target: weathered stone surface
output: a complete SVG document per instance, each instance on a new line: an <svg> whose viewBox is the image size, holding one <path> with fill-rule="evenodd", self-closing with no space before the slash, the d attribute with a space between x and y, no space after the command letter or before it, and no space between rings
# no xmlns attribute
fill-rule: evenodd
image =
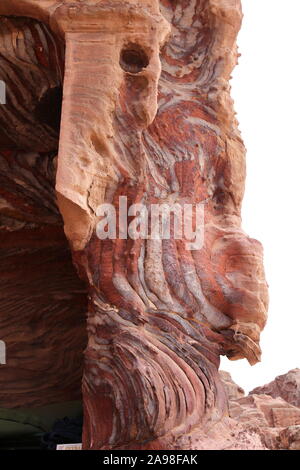
<svg viewBox="0 0 300 470"><path fill-rule="evenodd" d="M235 400L240 398L244 396L245 394L244 390L238 385L234 382L229 372L221 370L220 369L219 373L223 383L224 383L228 399L231 400Z"/></svg>
<svg viewBox="0 0 300 470"><path fill-rule="evenodd" d="M235 400L230 405L230 416L233 418L243 422L251 423L252 419L259 419L262 425L266 425L272 427L281 427L300 424L300 409L289 404L279 397L275 399L267 395L248 395L248 396Z"/></svg>
<svg viewBox="0 0 300 470"><path fill-rule="evenodd" d="M0 17L0 79L6 83L6 104L0 107L0 339L5 342L7 363L0 366L0 407L7 408L41 406L80 398L83 366L82 354L86 344L86 317L87 303L85 286L79 279L73 266L69 247L63 232L63 223L56 203L55 190L56 167L59 131L60 103L59 92L62 82L63 57L64 45L60 45L47 26L35 20L24 18Z"/></svg>
<svg viewBox="0 0 300 470"><path fill-rule="evenodd" d="M90 335L83 386L86 413L85 448L168 448L190 429L221 418L227 404L217 375L218 355L226 352L230 358L247 357L252 364L259 359L259 333L265 322L266 290L261 267L261 253L259 245L240 230L239 212L243 189L244 160L242 143L236 129L228 91L228 79L235 60L235 39L240 23L239 3L222 2L212 8L208 2L188 5L189 14L168 0L161 3L163 14L172 26L172 33L161 53L162 74L159 82L159 46L168 31L154 4L134 2L142 14L162 25L162 29L135 36L140 24L133 18L133 31L126 28L121 11L116 11L116 24L109 27L109 36L120 24L121 31L112 45L106 31L99 37L98 56L111 57L111 67L104 62L82 62L77 58L94 56L96 44L94 39L92 53L86 43L87 35L79 31L68 32L65 93L69 100L63 109L62 128L57 180L60 208L65 220L65 230L75 253L74 258L82 273L89 279L91 301L88 327ZM99 240L95 235L97 206L102 203L117 203L119 196L127 196L130 204L143 202L150 210L151 205L171 201L181 204L207 200L206 217L205 249L191 253L183 241ZM149 64L136 75L117 67L123 46L137 42L148 55ZM74 99L88 65L91 71L86 87L86 99L82 102ZM100 112L91 114L87 106L92 99ZM75 137L69 122L74 122L80 131ZM68 28L68 23L56 17L62 28ZM85 121L77 121L78 114L87 116ZM158 112L156 99L157 85L159 95ZM126 143L130 134L130 148Z"/></svg>
<svg viewBox="0 0 300 470"><path fill-rule="evenodd" d="M121 3L115 0L73 2L49 0L1 0L0 14L30 17L42 21L51 29L55 44L65 43L65 66L62 113L56 181L58 203L77 270L86 283L89 297L88 334L83 381L85 416L83 443L84 449L156 449L193 448L205 445L209 448L233 448L262 445L257 435L241 426L239 443L231 421L226 418L227 398L218 370L220 354L232 359L247 358L252 365L260 359L259 337L266 321L268 298L262 263L262 249L260 243L248 237L241 228L241 212L245 175L245 151L237 126L230 94L229 78L237 59L236 37L240 27L242 14L239 0L200 0L196 2L183 0L130 0ZM120 214L119 198L127 196L128 205L144 204L151 218L156 204L179 205L205 203L203 247L191 251L187 235L177 239L173 230L170 239L101 239L97 236L98 208L100 204L113 204ZM54 151L53 132L43 125L45 149L38 147L33 129L29 151ZM11 109L8 117L7 146L13 146L14 135L12 121L20 111ZM57 88L60 78L51 68L47 71L54 81L49 86ZM29 115L34 108L28 99ZM39 109L38 125L43 114ZM12 43L17 35L12 31Z"/></svg>
<svg viewBox="0 0 300 470"><path fill-rule="evenodd" d="M1 239L0 260L0 337L6 344L7 364L0 366L0 408L33 407L80 399L81 395L81 382L83 365L82 356L86 343L85 319L86 305L86 295L85 288L79 280L72 265L70 253L66 244L62 227L42 227L38 229L24 229L12 232L0 232Z"/></svg>
<svg viewBox="0 0 300 470"><path fill-rule="evenodd" d="M64 51L64 45L60 43L44 24L27 18L19 18L1 17L0 40L0 62L1 80L6 84L6 104L1 106L0 117L0 140L2 149L16 149L29 152L35 151L43 153L57 151L59 128L59 113L53 108L61 104L61 89L63 77Z"/></svg>
<svg viewBox="0 0 300 470"><path fill-rule="evenodd" d="M174 445L174 449L181 450L189 449L194 450L261 450L268 450L264 444L261 436L256 427L249 424L240 423L225 416L223 420L217 423L213 426L205 430L202 428L197 429L191 434L184 434Z"/></svg>
<svg viewBox="0 0 300 470"><path fill-rule="evenodd" d="M279 448L283 449L296 450L300 450L300 427L299 425L297 426L290 426L281 431L279 435Z"/></svg>
<svg viewBox="0 0 300 470"><path fill-rule="evenodd" d="M291 370L287 373L279 376L275 378L275 380L266 385L256 388L249 393L251 394L264 394L269 395L275 398L280 397L292 405L300 407L300 369L296 368L296 369Z"/></svg>
<svg viewBox="0 0 300 470"><path fill-rule="evenodd" d="M272 396L265 394L256 394L252 393L242 398L231 397L229 401L229 414L232 419L241 424L252 428L254 432L260 435L263 443L269 449L283 449L292 450L300 448L299 447L300 408L292 405L280 397L273 398ZM275 391L272 386L271 391Z"/></svg>

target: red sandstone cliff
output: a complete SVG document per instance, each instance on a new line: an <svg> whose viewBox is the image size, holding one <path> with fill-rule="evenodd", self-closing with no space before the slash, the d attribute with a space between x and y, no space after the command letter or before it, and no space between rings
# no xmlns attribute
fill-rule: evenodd
<svg viewBox="0 0 300 470"><path fill-rule="evenodd" d="M229 78L238 58L236 40L242 17L240 0L129 0L125 2L114 0L72 2L51 0L1 0L1 78L8 83L7 104L0 109L1 202L0 209L3 239L9 247L4 251L3 298L0 326L8 346L8 363L1 381L5 406L17 406L23 401L28 404L79 396L82 351L87 339L83 377L83 400L85 411L83 441L85 449L110 449L187 448L235 445L236 435L227 414L227 399L218 371L220 355L226 355L231 359L247 358L251 365L260 360L260 333L266 322L268 301L267 286L264 275L262 246L242 231L240 214L245 182L245 149L238 130L230 93ZM142 204L152 217L153 206L160 204L195 205L205 203L203 245L191 251L187 235L178 239L172 231L170 239L132 238L100 239L97 234L98 206L111 203L119 214L119 200L126 196L129 205ZM62 218L76 271L85 284L79 281L70 263L70 253L62 233ZM63 91L61 127L58 114L51 115L48 110L59 108ZM88 317L85 325L85 288L88 293ZM13 274L9 268L11 262L22 264ZM221 434L231 436L228 442L217 443ZM16 369L22 369L21 383ZM246 436L244 446L252 446Z"/></svg>

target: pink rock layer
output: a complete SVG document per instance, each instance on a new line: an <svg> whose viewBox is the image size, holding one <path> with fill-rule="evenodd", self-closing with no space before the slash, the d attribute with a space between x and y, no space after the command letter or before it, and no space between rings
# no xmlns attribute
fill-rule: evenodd
<svg viewBox="0 0 300 470"><path fill-rule="evenodd" d="M281 375L275 378L275 380L264 386L255 388L250 394L264 394L272 396L273 398L280 397L290 404L295 406L300 407L300 368L295 368L297 369L290 370L287 374Z"/></svg>
<svg viewBox="0 0 300 470"><path fill-rule="evenodd" d="M229 399L229 416L247 429L251 429L255 434L260 436L263 444L269 449L278 450L300 450L300 407L294 405L278 396L274 397L274 388L271 384L290 384L289 391L295 390L297 384L300 377L300 369L294 369L286 374L279 376L271 383L263 387L258 387L247 396L240 397L236 394L231 393L233 389L239 388L232 380L229 374L222 371L220 375L225 376L226 381L224 381ZM289 394L288 397L293 401L296 394ZM259 392L265 391L259 394L255 393L256 389ZM282 388L286 392L287 387Z"/></svg>

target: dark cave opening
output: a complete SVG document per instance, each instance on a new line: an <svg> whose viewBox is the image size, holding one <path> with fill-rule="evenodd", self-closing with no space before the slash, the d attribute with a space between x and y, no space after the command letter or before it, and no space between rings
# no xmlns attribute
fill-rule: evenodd
<svg viewBox="0 0 300 470"><path fill-rule="evenodd" d="M42 97L39 102L35 110L35 115L38 121L49 126L59 133L60 127L63 94L62 89L62 85L54 88L50 88Z"/></svg>

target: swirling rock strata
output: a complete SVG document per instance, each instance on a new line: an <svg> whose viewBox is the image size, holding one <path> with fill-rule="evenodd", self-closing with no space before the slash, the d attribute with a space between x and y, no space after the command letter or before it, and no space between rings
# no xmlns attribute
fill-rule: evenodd
<svg viewBox="0 0 300 470"><path fill-rule="evenodd" d="M90 301L88 325L89 340L86 356L83 390L85 411L84 448L173 448L182 436L216 424L226 412L226 401L217 372L220 353L235 359L246 357L252 364L260 360L259 333L265 324L267 297L262 265L262 252L259 243L247 237L240 227L240 211L244 180L244 148L237 130L229 94L228 80L236 59L235 41L241 18L239 2L163 2L159 5L164 16L172 26L171 34L166 42L167 26L158 12L157 3L133 2L130 28L127 21L128 13L115 2L102 3L100 7L77 7L69 21L65 10L56 10L55 22L66 35L66 75L64 87L65 97L56 188L59 196L59 206L65 220L65 230L73 249L75 262L90 286ZM129 205L143 203L151 214L152 205L163 203L196 204L205 201L205 244L202 250L188 251L185 240L131 240L127 239L101 240L96 236L97 208L101 203L112 203L119 211L118 200L125 195ZM101 18L102 34L96 34L92 26ZM135 69L134 52L138 54L140 67ZM159 49L165 39L165 44L162 50L160 76ZM140 16L145 30L140 30Z"/></svg>
<svg viewBox="0 0 300 470"><path fill-rule="evenodd" d="M252 365L260 359L259 335L266 322L267 288L263 271L261 245L242 232L240 215L245 176L245 152L237 127L230 95L229 78L237 59L236 40L242 17L239 0L131 0L120 2L116 0L72 2L20 0L3 1L0 10L3 14L21 13L47 22L66 47L62 115L56 183L58 202L73 255L73 260L89 291L88 339L83 380L83 395L85 414L83 441L85 449L119 449L188 448L226 425L222 419L227 413L226 395L218 373L220 354L232 359L247 358ZM128 205L143 204L151 218L156 204L205 205L203 247L191 251L188 236L178 239L172 230L170 239L131 238L101 239L97 236L98 209L101 204L113 204L119 216L121 197L126 197ZM117 231L125 231L122 222Z"/></svg>
<svg viewBox="0 0 300 470"><path fill-rule="evenodd" d="M0 368L0 408L33 407L81 399L82 356L86 341L85 326L86 294L84 286L79 281L72 264L69 250L61 227L44 226L37 229L24 229L11 232L0 232L1 240L0 258L1 262L0 275L0 326L1 338L6 344L7 363Z"/></svg>
<svg viewBox="0 0 300 470"><path fill-rule="evenodd" d="M82 356L86 341L86 329L85 316L87 307L85 286L80 282L72 264L70 250L63 232L63 223L57 206L54 188L55 184L59 126L59 92L61 88L64 46L58 42L47 26L35 20L24 18L0 17L0 78L6 85L6 104L0 107L0 338L6 345L6 364L0 366L0 408L32 407L73 400L80 399L83 364Z"/></svg>

